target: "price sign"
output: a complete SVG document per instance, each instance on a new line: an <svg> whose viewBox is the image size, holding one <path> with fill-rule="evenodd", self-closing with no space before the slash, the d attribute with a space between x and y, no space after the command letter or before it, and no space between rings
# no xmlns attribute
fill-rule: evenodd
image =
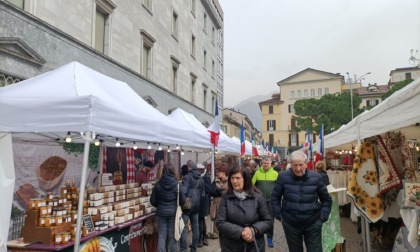
<svg viewBox="0 0 420 252"><path fill-rule="evenodd" d="M94 225L92 220L91 215L84 215L83 218L84 225L88 228L88 233L90 233L94 231L95 231Z"/></svg>

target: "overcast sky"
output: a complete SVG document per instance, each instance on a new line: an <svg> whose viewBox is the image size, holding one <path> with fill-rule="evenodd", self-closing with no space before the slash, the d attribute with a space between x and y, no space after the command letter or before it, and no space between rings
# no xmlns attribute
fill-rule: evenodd
<svg viewBox="0 0 420 252"><path fill-rule="evenodd" d="M358 78L366 73L371 72L362 82L365 86L369 83L387 84L390 71L396 68L411 67L408 61L411 49L420 50L420 0L252 0L219 0L224 12L224 107L231 107L246 99L255 95L265 95L279 90L276 83L281 80L308 68L334 73L341 73L347 79L347 71L353 79L355 73ZM420 51L416 57L420 58Z"/></svg>

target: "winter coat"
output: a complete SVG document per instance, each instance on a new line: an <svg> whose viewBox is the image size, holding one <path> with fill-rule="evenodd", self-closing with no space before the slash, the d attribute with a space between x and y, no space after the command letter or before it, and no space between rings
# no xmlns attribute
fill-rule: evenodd
<svg viewBox="0 0 420 252"><path fill-rule="evenodd" d="M201 198L204 198L205 194L204 185L204 180L202 179L200 174L197 169L193 169L187 173L183 178L182 183L182 191L184 194L186 198L191 197L192 199L192 205L191 209L187 210L183 210L183 213L190 214L194 214L199 212Z"/></svg>
<svg viewBox="0 0 420 252"><path fill-rule="evenodd" d="M174 175L168 173L164 173L160 179L154 187L150 199L150 203L156 207L156 216L175 216L177 206L178 188L178 182ZM182 192L181 185L179 187L179 204L182 206L185 202L185 196Z"/></svg>
<svg viewBox="0 0 420 252"><path fill-rule="evenodd" d="M319 219L323 222L327 221L331 210L332 200L323 181L322 176L316 172L306 170L304 175L300 177L295 175L292 169L287 170L287 171L280 173L272 193L271 202L274 217L281 221L283 219L288 223L299 225L315 223Z"/></svg>
<svg viewBox="0 0 420 252"><path fill-rule="evenodd" d="M223 182L219 179L217 178L216 177L211 185L210 190L210 191L209 195L214 198L221 197L224 191L227 189L228 185L228 181Z"/></svg>
<svg viewBox="0 0 420 252"><path fill-rule="evenodd" d="M250 226L255 227L258 231L256 239L260 251L264 251L265 245L264 235L271 227L272 229L271 217L264 198L262 194L258 192L253 192L253 194L248 196L242 201L233 194L223 194L221 198L221 202L217 213L216 224L219 230L219 234L222 238L221 251L232 251L230 252L243 251L246 246L246 251L255 251L255 242L247 243L242 238L242 232L244 227Z"/></svg>
<svg viewBox="0 0 420 252"><path fill-rule="evenodd" d="M252 179L252 183L261 191L266 201L267 202L271 201L271 195L276 181L278 176L278 172L276 171L271 167L266 171L265 171L263 167L260 167L255 173Z"/></svg>
<svg viewBox="0 0 420 252"><path fill-rule="evenodd" d="M209 193L211 185L211 180L208 174L206 172L205 174L202 178L204 182L204 192L205 196L201 198L199 214L200 219L201 218L203 218L209 214L210 202Z"/></svg>
<svg viewBox="0 0 420 252"><path fill-rule="evenodd" d="M331 185L330 184L330 183L328 175L325 171L319 171L321 172L317 172L322 176L325 186Z"/></svg>

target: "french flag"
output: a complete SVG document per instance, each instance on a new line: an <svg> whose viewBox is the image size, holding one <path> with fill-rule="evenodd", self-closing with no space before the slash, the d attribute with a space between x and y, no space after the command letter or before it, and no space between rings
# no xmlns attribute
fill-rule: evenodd
<svg viewBox="0 0 420 252"><path fill-rule="evenodd" d="M240 139L241 143L241 156L244 156L245 154L245 139L244 124L242 119L241 131L241 135Z"/></svg>
<svg viewBox="0 0 420 252"><path fill-rule="evenodd" d="M208 128L209 133L210 131L210 141L216 148L218 145L219 138L220 132L220 124L219 119L218 104L216 99L215 106L215 117L213 122Z"/></svg>
<svg viewBox="0 0 420 252"><path fill-rule="evenodd" d="M306 136L306 140L304 144L304 148L306 153L307 153L309 159L307 163L307 167L309 170L313 170L313 166L312 161L313 161L312 154L312 145L311 134L312 134L308 129Z"/></svg>
<svg viewBox="0 0 420 252"><path fill-rule="evenodd" d="M254 140L254 136L252 136L252 154L254 157L258 157L258 155L259 157L258 152L255 139Z"/></svg>
<svg viewBox="0 0 420 252"><path fill-rule="evenodd" d="M319 136L319 142L318 147L316 151L315 161L315 165L318 161L322 161L323 159L323 139L324 127L322 123Z"/></svg>

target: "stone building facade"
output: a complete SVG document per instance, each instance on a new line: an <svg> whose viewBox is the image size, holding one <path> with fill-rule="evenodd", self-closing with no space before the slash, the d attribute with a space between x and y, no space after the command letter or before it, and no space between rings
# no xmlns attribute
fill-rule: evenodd
<svg viewBox="0 0 420 252"><path fill-rule="evenodd" d="M57 0L53 1L43 0L0 0L0 21L3 25L0 29L0 86L11 84L20 80L24 80L55 69L72 61L77 61L95 70L114 78L125 82L147 101L163 113L167 114L179 107L197 116L200 121L206 124L213 122L214 106L217 98L220 109L223 107L223 12L217 0L199 0L177 1L151 0L132 1L110 0L77 0L73 1Z"/></svg>

